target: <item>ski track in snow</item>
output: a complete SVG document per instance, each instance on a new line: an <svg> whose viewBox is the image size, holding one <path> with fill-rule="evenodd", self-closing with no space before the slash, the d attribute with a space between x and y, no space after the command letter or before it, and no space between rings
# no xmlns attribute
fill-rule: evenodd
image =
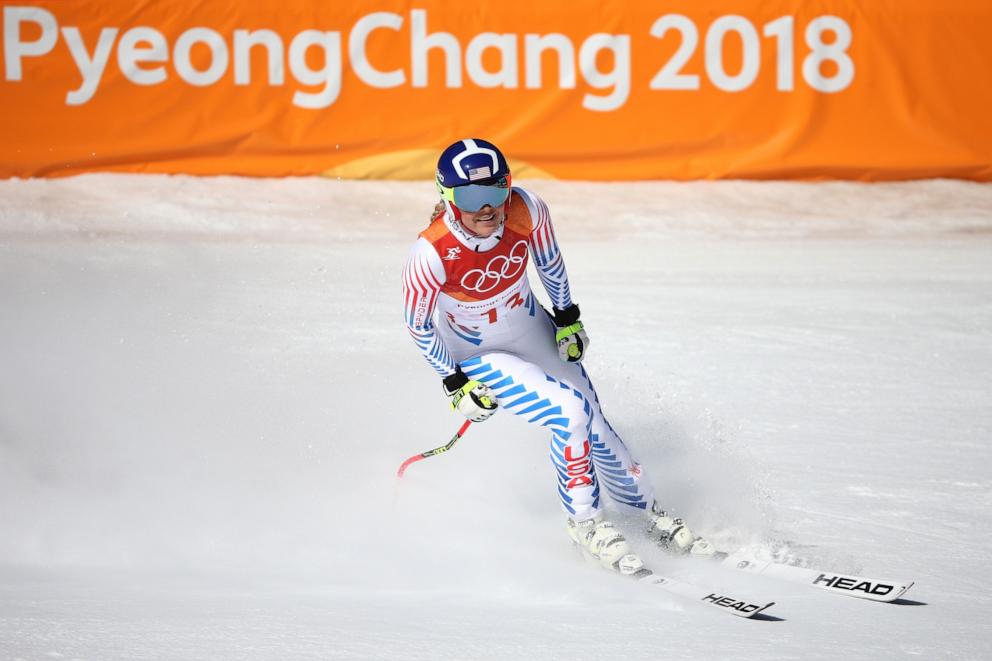
<svg viewBox="0 0 992 661"><path fill-rule="evenodd" d="M587 364L610 419L652 476L662 501L719 544L829 569L917 581L903 605L884 605L668 559L636 535L636 519L614 512L645 559L665 572L775 600L780 623L737 620L616 579L581 562L567 544L543 434L502 416L472 428L452 452L412 466L401 484L393 476L403 458L446 442L459 424L401 324L399 273L407 251L434 203L431 183L89 175L55 180L0 181L0 658L9 659L759 659L986 659L992 639L992 600L980 588L992 524L992 186L950 180L892 184L735 182L593 184L537 181L527 185L549 201L575 293L593 342Z"/></svg>

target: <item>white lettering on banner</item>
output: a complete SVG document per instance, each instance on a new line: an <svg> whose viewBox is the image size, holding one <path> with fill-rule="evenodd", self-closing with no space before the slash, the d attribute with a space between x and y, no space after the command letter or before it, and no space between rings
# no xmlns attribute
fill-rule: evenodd
<svg viewBox="0 0 992 661"><path fill-rule="evenodd" d="M290 69L297 81L305 85L324 85L324 89L318 93L294 92L293 104L303 108L316 109L328 107L337 99L341 88L341 36L339 32L323 32L315 30L307 30L298 34L290 45L289 53ZM306 53L312 47L322 48L324 52L324 70L311 69L306 61Z"/></svg>
<svg viewBox="0 0 992 661"><path fill-rule="evenodd" d="M182 33L176 43L174 48L173 57L176 69L180 77L194 86L207 86L216 83L225 73L228 67L229 57L226 43L218 32L205 28L192 28ZM198 43L204 44L211 50L211 62L206 70L200 71L194 68L190 57L193 46Z"/></svg>
<svg viewBox="0 0 992 661"><path fill-rule="evenodd" d="M686 16L670 14L660 17L651 27L650 34L658 39L662 39L670 28L676 30L681 34L681 41L679 47L674 54L650 82L650 89L685 90L698 90L700 86L699 75L679 73L691 57L698 43L698 31L694 23Z"/></svg>
<svg viewBox="0 0 992 661"><path fill-rule="evenodd" d="M622 106L629 96L631 63L630 54L630 37L626 35L614 35L599 33L588 37L580 49L579 57L580 69L589 85L597 89L613 88L612 92L604 97L587 94L583 97L582 106L590 110L603 111L614 110ZM598 55L601 50L612 51L614 56L614 66L611 72L599 72L596 61Z"/></svg>
<svg viewBox="0 0 992 661"><path fill-rule="evenodd" d="M763 35L767 37L774 37L777 41L776 54L777 52L776 71L777 75L776 88L780 91L792 91L794 87L794 39L793 35L794 25L794 18L790 16L784 16L765 25L763 29Z"/></svg>
<svg viewBox="0 0 992 661"><path fill-rule="evenodd" d="M43 56L50 52L56 44L58 32L56 17L46 10L32 7L19 7L7 6L3 8L4 26L3 34L4 44L5 76L8 81L22 81L22 58ZM21 24L25 22L33 22L41 28L41 35L37 41L30 42L20 41Z"/></svg>
<svg viewBox="0 0 992 661"><path fill-rule="evenodd" d="M267 54L268 84L280 87L284 82L285 69L284 58L284 47L282 39L278 34L270 30L249 31L240 29L234 31L234 54L235 74L234 79L236 85L249 85L251 81L251 67L250 50L256 46L264 46Z"/></svg>
<svg viewBox="0 0 992 661"><path fill-rule="evenodd" d="M68 93L66 99L67 105L82 105L91 99L96 90L109 58L113 44L118 32L118 28L102 28L93 56L89 55L78 28L72 27L62 28L62 33L78 69L82 75L82 81L80 87Z"/></svg>
<svg viewBox="0 0 992 661"><path fill-rule="evenodd" d="M547 35L525 34L525 87L529 89L540 89L542 85L541 55L545 50L554 50L558 55L559 89L574 89L576 85L575 53L574 47L570 39L564 35L556 33Z"/></svg>
<svg viewBox="0 0 992 661"><path fill-rule="evenodd" d="M470 77L479 87L488 88L501 87L511 89L518 87L517 40L516 35L491 33L482 33L471 40L466 51L466 68ZM499 72L491 73L485 70L482 61L484 51L490 48L498 50L501 55L501 67Z"/></svg>
<svg viewBox="0 0 992 661"><path fill-rule="evenodd" d="M146 27L137 27L129 30L122 36L118 46L118 65L125 77L132 82L139 85L154 85L164 82L168 77L164 66L145 68L138 66L142 62L166 62L168 58L168 45L163 34L154 28ZM149 44L149 47L139 47L139 44Z"/></svg>
<svg viewBox="0 0 992 661"><path fill-rule="evenodd" d="M402 70L396 70L389 72L382 72L372 66L366 55L366 44L368 37L373 30L381 28L387 28L398 32L402 27L403 19L400 15L388 12L377 12L363 17L356 23L349 36L349 57L356 75L369 86L379 88L390 88L397 87L405 83L406 79L405 74Z"/></svg>
<svg viewBox="0 0 992 661"><path fill-rule="evenodd" d="M171 70L179 79L197 88L215 85L231 72L236 86L252 85L251 54L256 47L264 48L267 66L266 85L284 85L287 65L295 82L306 89L294 90L292 105L312 110L329 107L339 99L346 63L363 84L376 89L428 87L432 54L443 54L444 86L453 90L463 88L463 71L472 85L485 89L518 89L522 66L525 90L544 89L543 64L555 58L558 71L557 89L575 89L581 81L593 91L583 94L581 107L594 112L610 112L622 108L630 98L632 71L631 34L592 33L577 47L570 37L560 33L522 35L487 31L476 34L465 44L453 33L429 30L427 9L409 10L407 66L387 71L376 68L368 58L368 41L375 30L385 30L392 47L403 46L405 16L383 10L360 16L347 34L347 63L342 48L343 32L305 29L289 38L269 29L235 29L227 35L207 27L193 26L180 33L172 46L161 31L151 26L120 27L108 26L85 38L77 26L60 27L53 12L37 7L8 5L3 8L3 50L6 82L24 82L24 59L50 56L61 34L82 81L64 97L66 105L77 106L89 102L98 92L116 43L116 62L126 81L146 87L167 82ZM775 88L786 93L795 90L795 17L786 15L764 24L760 32L744 15L717 16L705 29L703 60L706 82L724 92L739 93L751 88L762 74L762 66L774 66ZM803 30L807 50L800 69L807 87L822 93L840 93L853 83L856 66L848 51L854 37L849 24L837 15L813 18ZM655 19L647 33L660 41L673 32L679 40L677 48L649 82L648 90L693 91L701 89L704 76L685 70L701 41L697 24L685 15L667 14ZM739 47L741 67L735 72L726 70L725 50ZM203 69L193 67L193 51L210 52ZM38 37L30 39L21 36L26 23L41 31ZM762 60L762 43L775 47L776 58ZM494 61L487 51L498 53L499 69L489 70L482 63ZM318 59L307 55L319 50L320 66L311 66ZM609 70L598 68L609 60Z"/></svg>
<svg viewBox="0 0 992 661"><path fill-rule="evenodd" d="M754 25L745 17L730 15L717 18L708 29L704 46L705 67L708 78L719 89L729 92L739 92L751 87L761 71L760 42ZM853 38L850 27L842 18L834 16L821 16L811 21L805 32L806 45L812 50L803 61L803 77L807 84L816 91L827 93L840 92L850 86L854 78L854 62L847 53ZM672 90L699 89L699 79L696 75L679 73L693 54L698 43L698 33L695 23L685 15L668 14L656 20L650 31L652 36L662 39L670 27L681 33L682 41L679 48L652 79L650 90ZM776 61L777 75L776 86L779 91L793 91L793 36L794 18L786 15L766 24L763 29L763 36L775 38L778 51ZM735 76L728 75L723 64L724 38L728 32L737 32L742 42L742 70ZM837 65L838 72L829 78L822 75L820 66L829 60ZM825 43L822 37L826 31L835 34L834 42Z"/></svg>
<svg viewBox="0 0 992 661"><path fill-rule="evenodd" d="M435 48L439 48L445 53L446 73L446 87L451 88L461 88L460 45L458 39L450 33L442 32L427 35L427 11L420 9L415 9L410 11L411 19L411 52L412 84L414 88L422 88L428 85L428 51Z"/></svg>
<svg viewBox="0 0 992 661"><path fill-rule="evenodd" d="M812 51L803 61L803 77L812 88L822 92L839 92L850 85L854 76L854 63L846 52L852 41L851 29L846 22L836 16L822 16L811 21L805 32L805 38ZM826 61L831 61L836 64L838 70L835 76L828 78L821 75L821 64ZM826 44L823 40L823 32L833 32L837 37L832 43Z"/></svg>
<svg viewBox="0 0 992 661"><path fill-rule="evenodd" d="M742 16L723 16L714 21L707 33L705 49L705 66L708 77L721 90L735 92L748 88L757 77L759 70L760 48L759 39L753 24ZM741 70L736 76L730 76L726 71L723 64L723 51L724 37L729 32L736 32L741 36L743 48L743 60Z"/></svg>

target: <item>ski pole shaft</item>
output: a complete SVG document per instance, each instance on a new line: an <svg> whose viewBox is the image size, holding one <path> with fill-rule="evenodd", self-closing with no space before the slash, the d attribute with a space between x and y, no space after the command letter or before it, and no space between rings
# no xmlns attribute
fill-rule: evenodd
<svg viewBox="0 0 992 661"><path fill-rule="evenodd" d="M462 436L471 424L471 420L466 420L448 443L444 445L413 456L404 461L399 468L397 472L397 477L402 478L407 467L412 464L427 458L446 452L451 449Z"/></svg>

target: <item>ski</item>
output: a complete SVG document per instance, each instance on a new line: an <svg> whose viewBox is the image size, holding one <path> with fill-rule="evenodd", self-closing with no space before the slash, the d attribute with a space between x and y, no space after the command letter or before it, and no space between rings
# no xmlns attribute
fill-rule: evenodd
<svg viewBox="0 0 992 661"><path fill-rule="evenodd" d="M891 602L897 600L915 584L911 581L900 581L884 580L777 563L769 561L759 561L748 558L742 554L729 554L720 552L714 558L723 567L811 586L836 594L882 602Z"/></svg>
<svg viewBox="0 0 992 661"><path fill-rule="evenodd" d="M723 612L743 618L754 618L773 606L775 602L764 603L743 599L739 595L735 596L722 591L717 591L680 580L660 575L647 568L642 568L631 576L640 583L647 586L657 588L686 599L719 609Z"/></svg>

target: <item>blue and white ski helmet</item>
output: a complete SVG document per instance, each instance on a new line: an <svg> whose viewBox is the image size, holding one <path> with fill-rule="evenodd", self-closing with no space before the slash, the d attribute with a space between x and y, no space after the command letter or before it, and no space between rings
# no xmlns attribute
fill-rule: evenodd
<svg viewBox="0 0 992 661"><path fill-rule="evenodd" d="M510 169L504 156L496 146L486 140L471 138L458 141L445 149L439 157L436 173L436 182L438 190L444 200L449 203L456 215L462 210L473 212L477 211L487 204L496 207L507 202L511 185Z"/></svg>

